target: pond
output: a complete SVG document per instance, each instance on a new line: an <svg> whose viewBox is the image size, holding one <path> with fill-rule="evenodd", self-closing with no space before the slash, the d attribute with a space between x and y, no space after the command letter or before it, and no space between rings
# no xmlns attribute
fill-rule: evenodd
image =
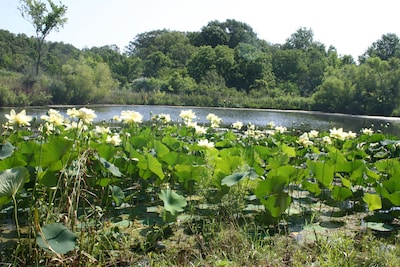
<svg viewBox="0 0 400 267"><path fill-rule="evenodd" d="M97 117L95 122L110 121L114 115L120 115L121 111L126 110L133 110L141 113L144 117L144 121L149 121L152 115L164 113L170 115L173 122L177 122L181 121L179 117L180 110L192 109L196 114L198 123L208 123L206 117L209 113L213 113L223 119L223 125L228 126L237 121L241 121L245 124L250 123L260 126L266 126L269 122L273 122L278 126L283 126L303 130L315 129L321 131L326 131L334 127L338 128L342 127L346 131L350 130L357 133L363 128L373 128L375 131L380 130L385 133L400 135L400 117L359 116L358 115L334 114L318 112L279 110L253 109L223 108L206 107L160 106L138 105L105 105L100 106L86 106L96 111ZM39 117L47 111L50 107L29 107L25 108L28 115ZM5 119L4 114L9 113L10 108L2 108L0 111L0 122L4 123ZM64 114L69 107L62 106L60 107L51 107L58 110ZM22 108L16 108L17 113Z"/></svg>

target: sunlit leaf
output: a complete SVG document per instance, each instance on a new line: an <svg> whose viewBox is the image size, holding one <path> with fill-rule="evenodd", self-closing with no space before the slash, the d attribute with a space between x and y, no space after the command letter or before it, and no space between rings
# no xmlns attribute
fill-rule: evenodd
<svg viewBox="0 0 400 267"><path fill-rule="evenodd" d="M319 182L323 185L327 187L331 184L334 178L334 167L331 163L327 162L317 162L309 160L307 160L307 166L308 164L310 170L313 172L316 179Z"/></svg>
<svg viewBox="0 0 400 267"><path fill-rule="evenodd" d="M316 196L318 196L321 192L321 190L318 184L310 182L306 180L302 182L302 184L303 188Z"/></svg>
<svg viewBox="0 0 400 267"><path fill-rule="evenodd" d="M393 193L386 197L391 201L392 204L396 206L400 206L400 191L397 191Z"/></svg>
<svg viewBox="0 0 400 267"><path fill-rule="evenodd" d="M179 212L183 211L187 204L186 198L176 193L170 189L164 189L160 192L159 196L162 201L163 199L165 210L169 211L172 215L174 215L178 212Z"/></svg>
<svg viewBox="0 0 400 267"><path fill-rule="evenodd" d="M161 142L157 140L155 140L154 143L154 148L156 152L158 158L163 157L169 153L170 151L166 145L165 145Z"/></svg>
<svg viewBox="0 0 400 267"><path fill-rule="evenodd" d="M165 136L162 140L163 143L165 144L171 149L176 151L177 150L181 147L181 142L175 138L170 136Z"/></svg>
<svg viewBox="0 0 400 267"><path fill-rule="evenodd" d="M50 142L43 144L41 153L35 153L36 162L41 165L40 166L44 168L48 168L53 171L58 171L62 169L64 164L65 164L69 154L69 152L72 147L73 141L66 139L62 137L58 137L51 140Z"/></svg>
<svg viewBox="0 0 400 267"><path fill-rule="evenodd" d="M349 188L349 190L352 186L351 181L345 178L341 178L341 181L343 186Z"/></svg>
<svg viewBox="0 0 400 267"><path fill-rule="evenodd" d="M375 171L368 168L365 168L365 174L369 177L375 180L378 180L380 177L379 173L378 173Z"/></svg>
<svg viewBox="0 0 400 267"><path fill-rule="evenodd" d="M15 168L8 169L0 172L0 197L3 196L15 196L16 194L24 184L28 181L29 175L29 170L24 167L13 167Z"/></svg>
<svg viewBox="0 0 400 267"><path fill-rule="evenodd" d="M288 181L289 180L285 177L281 176L275 176L259 182L258 182L257 186L254 192L257 197L262 198L265 196L273 194L277 194L282 193L285 186Z"/></svg>
<svg viewBox="0 0 400 267"><path fill-rule="evenodd" d="M157 175L161 180L164 179L165 176L162 168L162 164L156 158L149 154L147 154L146 157L147 161L147 165L148 169L149 170L153 173Z"/></svg>
<svg viewBox="0 0 400 267"><path fill-rule="evenodd" d="M274 169L287 164L289 162L289 158L288 154L280 154L273 157L269 158L268 165L267 164L267 169Z"/></svg>
<svg viewBox="0 0 400 267"><path fill-rule="evenodd" d="M296 155L296 151L294 147L291 147L284 143L282 143L281 148L283 153L285 153L290 157L295 157Z"/></svg>
<svg viewBox="0 0 400 267"><path fill-rule="evenodd" d="M346 187L334 186L333 190L332 191L332 198L335 200L339 201L343 201L347 199L353 195L352 191L348 188Z"/></svg>
<svg viewBox="0 0 400 267"><path fill-rule="evenodd" d="M70 231L63 225L60 223L54 223L45 226L41 228L41 232L38 232L36 240L37 245L41 248L49 252L54 252L60 254L65 254L75 249L76 243L76 235Z"/></svg>
<svg viewBox="0 0 400 267"><path fill-rule="evenodd" d="M390 158L392 159L388 158L387 159L383 159L376 162L375 163L375 167L376 167L378 171L392 175L400 174L400 163L398 159Z"/></svg>
<svg viewBox="0 0 400 267"><path fill-rule="evenodd" d="M284 211L288 208L291 202L291 197L286 193L280 193L282 194L278 194L270 196L265 200L266 199L260 199L261 202L264 206L271 214L274 218L281 216Z"/></svg>
<svg viewBox="0 0 400 267"><path fill-rule="evenodd" d="M363 197L363 201L368 205L368 209L371 211L376 210L378 210L382 208L382 202L381 198L377 195L373 194L365 193Z"/></svg>
<svg viewBox="0 0 400 267"><path fill-rule="evenodd" d="M174 151L171 151L166 154L162 156L158 156L159 159L164 162L170 165L174 165L177 164L179 156L179 153L178 153Z"/></svg>

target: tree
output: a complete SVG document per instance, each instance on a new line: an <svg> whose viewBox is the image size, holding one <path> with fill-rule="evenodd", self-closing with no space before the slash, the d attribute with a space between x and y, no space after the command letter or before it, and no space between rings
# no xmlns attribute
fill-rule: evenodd
<svg viewBox="0 0 400 267"><path fill-rule="evenodd" d="M203 27L201 31L199 36L194 36L194 43L198 46L202 46L209 45L213 47L220 45L227 45L231 48L235 48L239 43L246 43L254 45L258 40L256 33L253 30L248 24L237 21L235 20L229 19L224 22L220 22L216 20L209 22L207 26Z"/></svg>
<svg viewBox="0 0 400 267"><path fill-rule="evenodd" d="M270 55L263 52L253 45L244 43L240 43L235 49L235 66L233 75L232 80L228 81L228 87L235 87L240 90L244 90L247 94L252 89L260 89L260 84L265 89L275 86L275 77L272 71L272 67Z"/></svg>
<svg viewBox="0 0 400 267"><path fill-rule="evenodd" d="M160 51L158 51L149 55L144 62L144 66L143 75L146 77L158 77L161 73L162 75L162 71L168 69L172 64L170 58Z"/></svg>
<svg viewBox="0 0 400 267"><path fill-rule="evenodd" d="M47 0L48 5L44 3L39 0L20 0L21 7L19 7L22 17L30 21L34 28L35 28L37 41L36 50L36 62L35 71L37 76L39 73L39 67L41 60L43 52L43 46L45 39L53 30L57 30L61 27L67 22L67 18L64 17L67 10L66 6L61 4L61 2L59 6L55 4L52 0ZM49 6L51 10L47 10Z"/></svg>
<svg viewBox="0 0 400 267"><path fill-rule="evenodd" d="M329 112L333 112L350 113L355 112L355 108L352 104L356 96L355 91L355 86L352 81L353 74L356 70L356 65L347 65L342 68L338 69L331 67L326 71L324 79L320 86L318 86L317 91L312 95L315 101L314 108L321 111Z"/></svg>
<svg viewBox="0 0 400 267"><path fill-rule="evenodd" d="M62 66L62 70L61 81L51 87L54 103L81 104L86 104L93 101L98 103L101 102L106 102L111 90L117 85L112 78L108 65L102 62L95 62L90 59L80 57L79 60L72 59Z"/></svg>
<svg viewBox="0 0 400 267"><path fill-rule="evenodd" d="M371 47L369 47L365 53L360 57L360 61L361 63L365 63L366 59L370 58L371 57L378 57L382 60L387 60L393 57L399 57L400 55L400 40L397 35L392 33L390 33L383 35L380 39L373 43Z"/></svg>
<svg viewBox="0 0 400 267"><path fill-rule="evenodd" d="M357 70L356 75L353 79L356 85L357 100L355 104L360 107L360 113L372 115L391 115L393 111L397 106L397 101L400 94L400 60L397 58L392 58L388 60L382 60L378 57L373 57L368 59L364 64L361 64Z"/></svg>
<svg viewBox="0 0 400 267"><path fill-rule="evenodd" d="M286 40L285 44L283 44L282 48L285 49L298 49L303 50L316 49L321 51L319 52L325 52L325 47L322 43L316 42L314 40L314 34L312 30L313 29L308 29L304 27L300 28L287 39Z"/></svg>
<svg viewBox="0 0 400 267"><path fill-rule="evenodd" d="M197 83L200 83L202 79L209 71L214 70L215 70L216 66L215 65L216 58L215 51L211 46L201 46L198 50L198 51L193 54L187 65L188 73Z"/></svg>

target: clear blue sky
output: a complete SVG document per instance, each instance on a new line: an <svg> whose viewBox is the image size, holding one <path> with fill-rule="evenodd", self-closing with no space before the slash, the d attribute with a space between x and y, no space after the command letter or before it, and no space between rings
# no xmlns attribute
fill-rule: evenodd
<svg viewBox="0 0 400 267"><path fill-rule="evenodd" d="M332 1L318 0L218 0L87 0L62 0L61 2L68 7L67 13L68 23L58 32L52 32L46 40L59 41L71 44L79 48L116 44L119 48L124 49L137 34L159 29L165 29L181 31L198 31L210 21L215 20L224 21L228 19L233 19L249 24L260 38L272 43L282 44L293 33L301 27L311 28L314 33L314 39L326 45L327 49L331 44L335 47L340 55L350 54L356 59L375 41L381 38L382 34L393 33L400 37L399 10L400 2L396 0L383 0L379 1L365 0L338 0ZM33 26L27 21L22 18L18 9L19 0L0 0L0 28L16 33L24 33L29 36L34 35ZM59 0L52 0L58 4Z"/></svg>

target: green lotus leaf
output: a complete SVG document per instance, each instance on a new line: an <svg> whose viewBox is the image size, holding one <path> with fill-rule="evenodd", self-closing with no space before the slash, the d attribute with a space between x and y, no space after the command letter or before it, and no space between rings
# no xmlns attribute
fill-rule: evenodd
<svg viewBox="0 0 400 267"><path fill-rule="evenodd" d="M186 198L182 196L169 189L165 189L161 191L159 195L160 199L163 200L165 210L169 211L172 215L174 215L178 212L180 212L184 210L184 208L187 204Z"/></svg>
<svg viewBox="0 0 400 267"><path fill-rule="evenodd" d="M54 252L58 254L65 254L75 249L76 241L76 235L67 229L65 226L60 223L54 223L45 226L41 228L41 232L37 234L36 242L39 247L46 250L50 252Z"/></svg>
<svg viewBox="0 0 400 267"><path fill-rule="evenodd" d="M29 175L29 170L24 167L13 167L15 168L8 169L0 172L0 197L3 196L15 196L16 194L23 185L24 183L28 181Z"/></svg>

